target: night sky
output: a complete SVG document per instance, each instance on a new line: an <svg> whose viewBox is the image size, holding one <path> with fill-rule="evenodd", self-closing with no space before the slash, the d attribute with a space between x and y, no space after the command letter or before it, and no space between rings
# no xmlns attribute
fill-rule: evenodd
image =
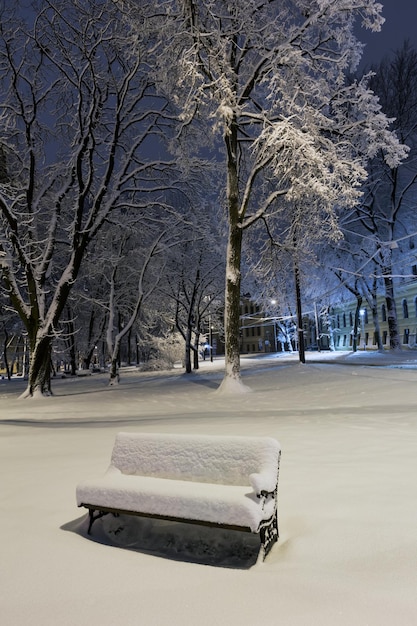
<svg viewBox="0 0 417 626"><path fill-rule="evenodd" d="M367 44L363 56L363 64L368 65L373 63L377 63L385 56L390 56L392 52L401 47L405 39L409 39L413 46L417 51L417 0L379 0L383 7L382 13L386 20L380 33L373 33L362 28L357 32L357 36L360 41Z"/></svg>

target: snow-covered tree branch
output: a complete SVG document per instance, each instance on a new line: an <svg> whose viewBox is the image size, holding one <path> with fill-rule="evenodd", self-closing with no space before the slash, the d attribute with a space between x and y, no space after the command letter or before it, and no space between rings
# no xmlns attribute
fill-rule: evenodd
<svg viewBox="0 0 417 626"><path fill-rule="evenodd" d="M2 147L7 175L0 184L0 249L4 255L2 261L2 279L13 306L22 319L28 333L31 357L27 395L50 392L50 360L51 344L59 326L59 321L89 246L102 228L106 228L109 216L124 211L126 206L142 212L147 205L159 206L160 190L174 184L166 173L174 164L150 154L153 143L160 145L166 101L156 95L148 68L150 46L148 32L143 28L140 33L122 23L117 8L113 3L72 0L68 2L46 0L32 21L20 22L18 11L2 6L0 40L1 88L4 95L0 113Z"/></svg>

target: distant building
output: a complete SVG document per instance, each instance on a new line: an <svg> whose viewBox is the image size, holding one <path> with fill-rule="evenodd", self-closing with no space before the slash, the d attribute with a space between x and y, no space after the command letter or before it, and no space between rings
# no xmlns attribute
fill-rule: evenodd
<svg viewBox="0 0 417 626"><path fill-rule="evenodd" d="M399 331L402 347L417 348L417 279L402 279L395 287L395 298ZM356 302L352 301L343 305L331 307L331 315L333 322L334 344L336 350L348 350L353 348L353 333ZM377 344L372 316L368 305L364 299L361 309L363 313L359 322L357 348L362 349L377 349ZM377 298L378 313L381 337L384 348L389 348L390 340L389 335L386 304L384 295L380 294Z"/></svg>
<svg viewBox="0 0 417 626"><path fill-rule="evenodd" d="M267 316L256 303L252 301L249 295L242 297L241 302L240 350L242 354L279 352L297 350L297 325L296 320L292 315L285 318ZM327 329L323 330L321 320L318 331L316 320L306 315L303 319L305 350L316 349L318 344L317 334L320 338L320 347L324 349L328 348Z"/></svg>

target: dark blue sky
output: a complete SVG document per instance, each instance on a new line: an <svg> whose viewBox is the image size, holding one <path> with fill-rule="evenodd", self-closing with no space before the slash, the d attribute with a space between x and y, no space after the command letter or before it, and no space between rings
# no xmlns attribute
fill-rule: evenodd
<svg viewBox="0 0 417 626"><path fill-rule="evenodd" d="M405 39L409 39L417 51L417 0L377 0L383 5L383 9L382 13L386 20L380 33L373 33L363 28L358 28L356 34L359 40L366 45L361 65L362 67L377 63L385 56L390 56L392 52L401 47ZM27 0L28 5L31 0Z"/></svg>
<svg viewBox="0 0 417 626"><path fill-rule="evenodd" d="M382 13L386 20L380 33L373 33L364 29L359 29L357 35L360 41L367 44L364 53L363 60L363 64L368 65L372 63L378 63L384 56L388 56L394 51L401 47L405 39L409 39L417 50L417 0L378 0L383 6Z"/></svg>

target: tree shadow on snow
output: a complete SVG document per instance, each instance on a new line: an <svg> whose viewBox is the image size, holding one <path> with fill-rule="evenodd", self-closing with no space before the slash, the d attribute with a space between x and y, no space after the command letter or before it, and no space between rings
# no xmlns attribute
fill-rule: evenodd
<svg viewBox="0 0 417 626"><path fill-rule="evenodd" d="M86 515L64 524L60 529L78 534L86 539L108 546L131 550L172 560L217 567L240 569L248 569L256 565L260 552L260 542L259 535L178 522L174 522L124 515L116 516L109 514L95 521L90 535L87 534L88 524L88 516Z"/></svg>
<svg viewBox="0 0 417 626"><path fill-rule="evenodd" d="M184 373L182 376L182 380L209 388L214 389L218 389L219 385L221 382L221 377L216 377L216 380L209 379L198 374L194 373L188 374Z"/></svg>

